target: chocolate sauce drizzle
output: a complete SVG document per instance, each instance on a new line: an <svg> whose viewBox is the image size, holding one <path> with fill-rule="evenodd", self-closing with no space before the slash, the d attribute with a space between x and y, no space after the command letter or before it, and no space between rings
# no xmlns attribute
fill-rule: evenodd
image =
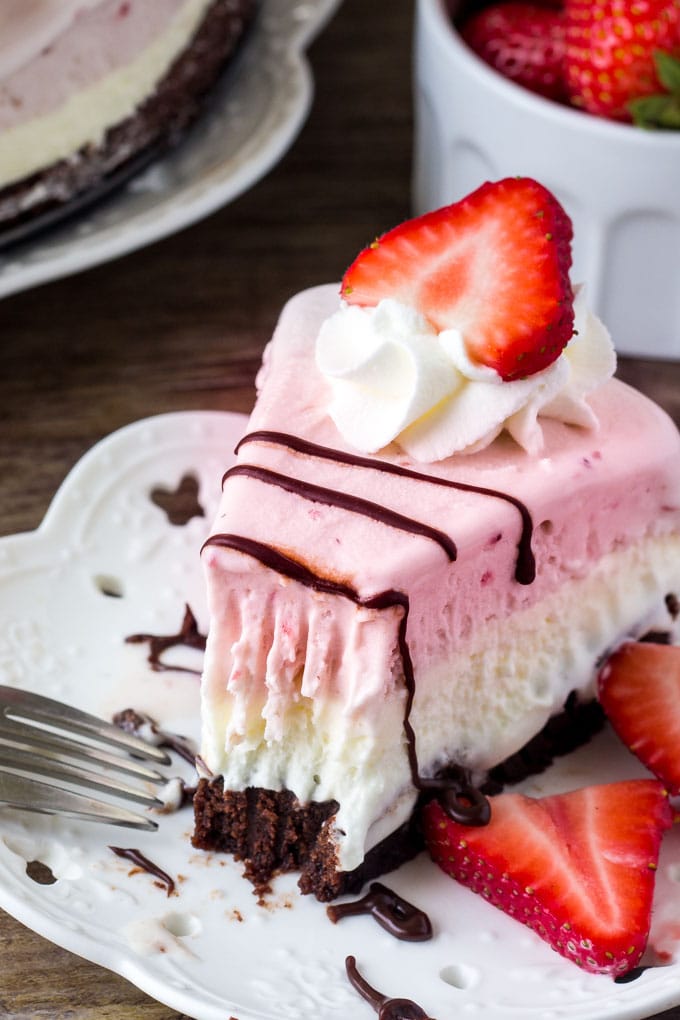
<svg viewBox="0 0 680 1020"><path fill-rule="evenodd" d="M120 858L127 859L139 868L156 878L166 889L166 893L168 897L174 893L176 888L174 879L143 854L142 852L134 848L124 848L109 845L109 849Z"/></svg>
<svg viewBox="0 0 680 1020"><path fill-rule="evenodd" d="M258 430L244 436L234 449L237 454L244 445L253 442L262 442L286 447L302 454L352 466L362 467L456 490L504 500L514 506L520 514L522 525L521 535L518 544L515 577L518 583L525 585L531 584L535 578L535 560L531 546L533 523L529 510L519 499L502 491L434 476L393 463L349 453L317 444L291 434L267 430Z"/></svg>
<svg viewBox="0 0 680 1020"><path fill-rule="evenodd" d="M186 603L184 618L179 632L173 635L164 636L141 633L129 635L125 639L126 643L149 643L148 663L155 672L170 671L183 672L200 675L200 670L182 666L166 664L161 658L163 652L173 647L184 646L204 651L206 646L206 637L199 632L196 619L190 607Z"/></svg>
<svg viewBox="0 0 680 1020"><path fill-rule="evenodd" d="M649 966L641 966L635 967L625 973L614 978L614 983L621 984L626 984L638 979L646 970L650 969Z"/></svg>
<svg viewBox="0 0 680 1020"><path fill-rule="evenodd" d="M148 727L155 738L154 742L156 746L174 751L191 765L196 765L196 754L190 741L185 737L161 729L153 718L131 708L127 708L115 714L112 720L114 724L124 731L134 736L149 739L145 731Z"/></svg>
<svg viewBox="0 0 680 1020"><path fill-rule="evenodd" d="M399 940L417 942L426 941L432 938L432 926L427 914L404 899L391 889L379 882L373 882L369 888L369 892L360 899L340 904L335 903L328 906L326 911L329 918L334 924L346 917L360 915L370 915L387 931Z"/></svg>
<svg viewBox="0 0 680 1020"><path fill-rule="evenodd" d="M432 1020L421 1007L411 1000L402 998L396 998L390 999L380 993L367 982L359 972L356 966L356 959L352 956L348 956L345 961L346 973L351 984L378 1014L378 1020Z"/></svg>
<svg viewBox="0 0 680 1020"><path fill-rule="evenodd" d="M486 825L490 817L489 804L484 794L474 787L467 770L450 768L444 775L432 778L420 777L415 734L410 720L415 694L415 677L406 634L410 600L406 593L390 589L367 598L362 596L348 583L331 579L318 574L275 548L244 536L222 533L211 535L204 544L232 549L253 557L270 569L316 591L343 597L364 608L381 610L396 608L402 610L397 633L407 695L403 724L413 785L421 792L437 792L445 811L456 821L469 825ZM522 584L529 584L535 579L535 562L531 546L533 524L528 510L517 498L499 491L429 475L393 463L360 456L316 444L287 433L263 430L253 432L242 438L236 448L237 454L246 443L263 442L283 446L300 453L458 490L506 500L519 511L522 523L515 568L515 579ZM456 559L456 547L452 540L440 531L367 500L342 492L314 485L259 466L239 464L224 473L223 482L234 476L247 476L296 494L308 500L338 507L410 533L426 537L436 542L452 561Z"/></svg>
<svg viewBox="0 0 680 1020"><path fill-rule="evenodd" d="M339 491L322 487L283 475L262 467L250 465L235 465L223 475L222 484L229 478L239 475L251 477L263 483L273 485L313 502L336 507L349 512L362 515L399 530L428 538L440 545L450 560L455 561L457 554L455 543L443 532L391 510L377 503Z"/></svg>

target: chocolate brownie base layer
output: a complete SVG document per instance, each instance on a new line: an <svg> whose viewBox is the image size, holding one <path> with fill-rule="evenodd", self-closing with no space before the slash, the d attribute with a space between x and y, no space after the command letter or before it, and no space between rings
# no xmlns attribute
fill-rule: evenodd
<svg viewBox="0 0 680 1020"><path fill-rule="evenodd" d="M350 872L339 872L332 829L337 806L335 801L302 803L288 790L277 792L260 788L250 788L242 792L224 791L222 776L214 779L200 779L194 800L195 830L192 842L196 848L229 853L246 863L246 874L256 886L264 886L277 872L301 871L299 885L302 893L311 893L324 903L343 894L358 892L365 883L396 868L416 855L423 848L418 809L412 818L370 851L358 868ZM600 706L594 702L581 704L572 695L561 713L550 720L542 732L535 737L517 754L492 770L483 788L486 793L497 793L504 786L544 770L555 757L569 752L585 743L602 727L604 719Z"/></svg>
<svg viewBox="0 0 680 1020"><path fill-rule="evenodd" d="M134 115L108 130L100 144L87 146L73 155L25 179L0 190L0 242L3 246L23 238L30 228L35 229L72 213L100 197L126 180L150 161L178 142L199 114L222 72L233 56L255 14L258 0L214 0L190 45L175 61L154 92L139 106Z"/></svg>

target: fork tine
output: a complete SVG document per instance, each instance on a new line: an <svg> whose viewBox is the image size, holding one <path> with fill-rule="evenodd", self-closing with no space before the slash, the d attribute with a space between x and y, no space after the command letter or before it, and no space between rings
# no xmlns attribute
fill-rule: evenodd
<svg viewBox="0 0 680 1020"><path fill-rule="evenodd" d="M154 832L158 827L157 823L151 819L108 803L90 798L45 782L37 782L32 779L7 772L0 767L0 801L8 806L50 815L63 815L71 818L96 822L106 822L110 824Z"/></svg>
<svg viewBox="0 0 680 1020"><path fill-rule="evenodd" d="M47 757L62 756L107 767L151 783L165 782L164 777L157 771L150 768L131 758L125 758L108 751L84 743L76 742L73 737L65 737L60 734L0 716L0 748L9 746L21 749L38 751Z"/></svg>
<svg viewBox="0 0 680 1020"><path fill-rule="evenodd" d="M0 766L13 772L26 772L52 779L60 779L72 784L90 789L97 789L127 800L132 800L145 805L160 807L164 803L148 791L108 778L103 774L75 766L54 756L47 757L36 751L29 751L16 748L8 749L0 747Z"/></svg>
<svg viewBox="0 0 680 1020"><path fill-rule="evenodd" d="M60 727L69 732L82 733L91 738L125 750L137 756L154 761L159 764L168 764L170 759L166 752L92 715L41 695L5 686L0 686L0 709L6 718L41 722L50 726Z"/></svg>

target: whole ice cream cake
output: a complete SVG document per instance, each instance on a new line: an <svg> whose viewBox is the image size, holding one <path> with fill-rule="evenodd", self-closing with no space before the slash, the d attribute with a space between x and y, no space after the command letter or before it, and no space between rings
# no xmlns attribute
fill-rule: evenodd
<svg viewBox="0 0 680 1020"><path fill-rule="evenodd" d="M202 109L203 101L230 60L255 12L255 0L4 0L0 6L0 226L4 232L27 221L85 201L176 142Z"/></svg>
<svg viewBox="0 0 680 1020"><path fill-rule="evenodd" d="M210 626L202 687L203 773L195 801L195 846L237 854L257 882L281 870L300 869L302 889L328 900L402 861L420 846L417 805L436 796L451 814L483 822L484 802L477 783L564 712L578 728L581 706L593 700L596 665L624 638L657 626L671 631L680 587L680 436L670 419L645 397L611 377L616 363L608 333L568 283L570 222L552 196L533 180L513 179L483 186L462 202L395 228L359 256L342 282L305 291L288 302L265 354L254 411L233 468L224 477L221 506L202 554L208 585Z"/></svg>

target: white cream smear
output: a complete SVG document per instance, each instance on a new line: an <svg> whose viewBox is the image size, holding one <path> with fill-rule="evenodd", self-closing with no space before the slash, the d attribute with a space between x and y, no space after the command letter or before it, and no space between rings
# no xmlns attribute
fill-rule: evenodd
<svg viewBox="0 0 680 1020"><path fill-rule="evenodd" d="M532 456L541 453L542 433L539 416L558 419L569 424L593 428L598 424L585 397L614 373L617 361L607 329L587 306L580 290L575 299L575 335L557 360L542 372L507 383L492 368L473 363L467 354L463 334L454 328L438 333L423 314L392 299L384 299L374 308L344 305L322 324L316 346L316 363L332 390L329 414L342 435L353 447L367 453L375 453L393 441L417 462L433 463L459 452L474 452L487 446L505 429Z"/></svg>

